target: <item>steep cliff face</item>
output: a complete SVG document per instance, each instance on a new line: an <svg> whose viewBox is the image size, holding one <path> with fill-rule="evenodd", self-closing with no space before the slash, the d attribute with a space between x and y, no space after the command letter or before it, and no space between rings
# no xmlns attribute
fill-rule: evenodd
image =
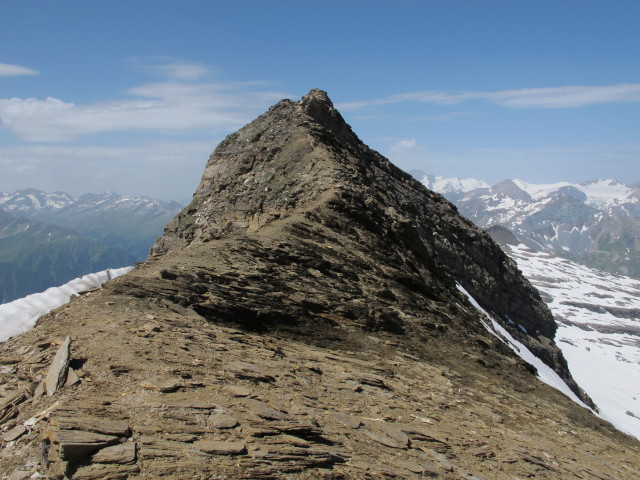
<svg viewBox="0 0 640 480"><path fill-rule="evenodd" d="M18 477L36 472L60 479L192 478L345 479L417 478L638 478L640 459L636 443L535 377L533 370L482 325L483 315L457 286L463 287L489 313L540 354L571 384L552 338L555 327L541 299L491 239L459 216L449 202L429 191L359 141L322 91L313 90L299 102L285 101L221 143L209 161L193 202L170 223L147 261L128 274L44 317L36 328L0 345L0 422L7 451L0 456L0 470ZM508 320L527 328L511 328Z"/></svg>
<svg viewBox="0 0 640 480"><path fill-rule="evenodd" d="M576 389L568 373L564 360L552 341L556 328L553 318L537 293L518 271L515 265L486 234L459 215L454 206L439 195L432 192L361 142L334 107L324 91L313 90L299 102L283 100L253 122L225 139L210 158L192 203L173 220L152 250L154 255L178 251L189 246L240 235L248 239L259 239L263 228L282 229L281 240L293 242L296 248L332 269L349 269L357 279L348 286L320 282L320 290L332 291L335 296L325 306L329 309L351 304L354 298L367 299L368 311L351 314L364 325L384 324L387 328L400 331L412 326L418 328L424 317L421 309L431 302L451 316L459 315L453 306L461 302L456 286L457 281L520 340L541 357ZM363 257L373 270L358 271L355 255ZM196 300L200 311L209 308L204 300ZM514 322L523 326L527 334L514 327ZM417 307L409 313L405 304ZM396 314L379 312L396 309ZM389 292L387 298L379 292Z"/></svg>

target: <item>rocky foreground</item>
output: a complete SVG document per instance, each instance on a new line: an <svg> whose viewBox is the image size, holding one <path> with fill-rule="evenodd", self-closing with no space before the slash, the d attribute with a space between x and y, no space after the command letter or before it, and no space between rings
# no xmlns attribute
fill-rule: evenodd
<svg viewBox="0 0 640 480"><path fill-rule="evenodd" d="M534 350L581 396L553 339L556 324L538 294L490 238L458 215L453 206L403 173L358 140L322 91L313 91L299 102L284 101L222 143L210 159L193 202L169 226L148 260L133 271L45 316L37 327L0 345L0 420L3 444L0 469L7 478L137 479L284 478L370 479L387 478L501 479L634 479L640 477L640 444L537 379L533 370L481 324L481 315L455 285L460 284L513 335Z"/></svg>

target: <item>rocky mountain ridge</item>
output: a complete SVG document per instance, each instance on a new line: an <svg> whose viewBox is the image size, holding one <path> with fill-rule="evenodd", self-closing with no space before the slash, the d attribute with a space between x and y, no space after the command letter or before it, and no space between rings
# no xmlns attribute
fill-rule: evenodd
<svg viewBox="0 0 640 480"><path fill-rule="evenodd" d="M482 324L483 315L457 285L553 368L580 394L553 339L555 324L542 299L490 237L461 217L446 199L426 189L358 139L322 91L313 90L298 102L283 100L258 119L224 140L209 159L193 202L171 221L146 262L130 273L44 317L36 328L1 345L3 392L0 407L7 449L0 462L6 472L45 472L50 478L94 479L115 478L426 478L636 478L640 467L638 444L537 379L533 370Z"/></svg>
<svg viewBox="0 0 640 480"><path fill-rule="evenodd" d="M443 179L435 185L431 180L431 176L423 175L421 180L425 185L433 187L456 205L462 214L484 229L497 224L510 229L520 241L533 248L565 257L605 271L636 277L640 276L640 190L637 186L623 184L615 180L597 180L575 184L564 182L546 185L529 183L521 180L505 180L491 187L471 188L474 184L473 179L467 179L467 188L462 188L457 179Z"/></svg>

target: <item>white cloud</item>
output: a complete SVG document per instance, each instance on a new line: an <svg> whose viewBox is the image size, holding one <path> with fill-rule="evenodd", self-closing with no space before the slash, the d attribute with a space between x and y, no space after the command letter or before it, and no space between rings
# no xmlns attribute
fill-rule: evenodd
<svg viewBox="0 0 640 480"><path fill-rule="evenodd" d="M426 151L425 147L417 142L415 138L402 138L394 142L389 146L387 155L393 163L409 161L408 162L424 159Z"/></svg>
<svg viewBox="0 0 640 480"><path fill-rule="evenodd" d="M30 141L53 142L68 141L83 135L106 132L139 131L183 132L203 129L216 132L226 132L239 128L275 101L287 97L285 93L258 90L251 84L230 84L211 82L188 83L172 81L139 85L129 90L131 99L81 105L50 97L43 100L31 98L16 98L0 99L0 120L5 127L24 139Z"/></svg>
<svg viewBox="0 0 640 480"><path fill-rule="evenodd" d="M144 68L172 79L179 80L197 80L210 74L210 70L207 68L201 65L193 63L169 63L171 64L158 65Z"/></svg>
<svg viewBox="0 0 640 480"><path fill-rule="evenodd" d="M39 73L34 70L24 66L0 63L0 77L18 76L31 75L36 75Z"/></svg>
<svg viewBox="0 0 640 480"><path fill-rule="evenodd" d="M443 105L451 105L470 100L484 100L504 107L521 108L543 108L547 109L564 108L574 108L607 103L631 103L640 101L640 84L619 84L607 86L572 86L516 89L493 92L460 92L426 91L412 92L366 101L341 103L338 107L346 110L405 102L419 102Z"/></svg>

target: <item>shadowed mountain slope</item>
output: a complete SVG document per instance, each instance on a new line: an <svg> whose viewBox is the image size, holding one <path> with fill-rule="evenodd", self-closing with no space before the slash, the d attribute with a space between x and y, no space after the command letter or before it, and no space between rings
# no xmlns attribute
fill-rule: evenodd
<svg viewBox="0 0 640 480"><path fill-rule="evenodd" d="M361 143L322 91L313 90L299 102L285 100L222 142L209 160L194 199L167 227L146 262L134 271L44 317L37 328L2 345L3 389L0 407L11 454L0 457L0 467L9 473L25 469L46 471L52 478L352 478L636 478L639 472L638 444L534 377L532 369L482 325L483 316L456 285L462 286L486 311L545 361L579 393L553 340L556 325L541 298L489 236L458 215L453 206ZM56 376L48 368L57 350L63 358L70 349L71 369L61 368L51 396L43 395L39 381Z"/></svg>

